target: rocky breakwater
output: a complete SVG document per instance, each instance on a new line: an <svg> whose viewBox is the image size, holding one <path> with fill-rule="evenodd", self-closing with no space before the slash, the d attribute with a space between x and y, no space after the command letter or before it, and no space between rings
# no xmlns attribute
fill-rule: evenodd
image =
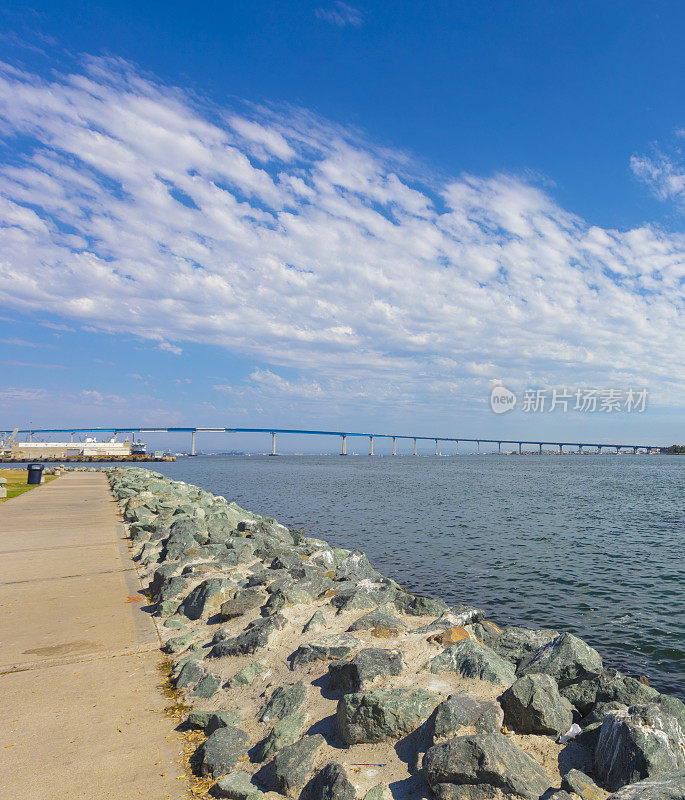
<svg viewBox="0 0 685 800"><path fill-rule="evenodd" d="M127 522L135 559L139 562L172 668L171 677L192 708L185 725L202 730L205 738L191 759L197 772L212 779L211 794L236 800L261 800L263 794L305 800L373 800L432 797L442 800L685 800L685 705L603 665L599 653L570 633L497 626L478 610L412 594L374 569L362 552L341 549L244 510L223 498L137 467L108 470L111 487Z"/></svg>

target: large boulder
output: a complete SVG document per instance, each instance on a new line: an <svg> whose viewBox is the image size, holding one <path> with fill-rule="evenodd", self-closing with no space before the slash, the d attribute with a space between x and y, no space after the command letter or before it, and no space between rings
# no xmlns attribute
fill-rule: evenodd
<svg viewBox="0 0 685 800"><path fill-rule="evenodd" d="M300 645L292 656L291 661L292 668L319 660L332 660L344 658L349 655L359 647L360 643L357 638L349 634L332 634L322 636L308 643Z"/></svg>
<svg viewBox="0 0 685 800"><path fill-rule="evenodd" d="M503 659L496 653L488 647L479 642L466 639L455 643L430 661L430 670L434 673L441 673L447 671L453 671L465 677L485 680L500 685L509 686L515 681L515 671L513 665Z"/></svg>
<svg viewBox="0 0 685 800"><path fill-rule="evenodd" d="M427 719L440 701L439 695L422 689L377 689L364 692L346 694L339 700L337 710L337 725L341 738L347 745L396 739L416 729Z"/></svg>
<svg viewBox="0 0 685 800"><path fill-rule="evenodd" d="M562 778L562 789L566 790L576 795L582 800L602 800L603 793L593 780L583 772L577 769L570 769Z"/></svg>
<svg viewBox="0 0 685 800"><path fill-rule="evenodd" d="M222 798L227 798L230 800L261 800L263 793L252 783L249 774L242 772L232 772L218 780L210 789L210 794L215 797Z"/></svg>
<svg viewBox="0 0 685 800"><path fill-rule="evenodd" d="M566 681L572 681L601 673L603 666L599 653L573 634L564 633L539 649L535 650L520 663L517 672L517 677L533 673L544 673L552 676L560 684Z"/></svg>
<svg viewBox="0 0 685 800"><path fill-rule="evenodd" d="M685 769L685 734L676 718L665 713L657 703L632 707L625 711L618 710L607 713L604 717L595 751L595 767L598 777L610 790L615 791L625 785L637 782L645 778L663 775Z"/></svg>
<svg viewBox="0 0 685 800"><path fill-rule="evenodd" d="M495 789L501 790L514 798L523 798L527 800L537 800L549 788L551 781L536 761L516 747L507 737L499 733L491 733L456 737L429 749L423 760L423 772L437 800L456 800L470 795L459 792L466 787L477 787L483 790L481 794L471 793L471 797L483 800L495 796Z"/></svg>
<svg viewBox="0 0 685 800"><path fill-rule="evenodd" d="M255 747L254 760L259 762L268 760L284 747L295 743L302 735L306 726L306 715L295 713L278 720L267 736Z"/></svg>
<svg viewBox="0 0 685 800"><path fill-rule="evenodd" d="M285 619L282 615L278 614L271 617L256 620L249 624L245 630L236 637L217 642L209 653L209 657L215 658L220 657L252 654L258 649L266 646L274 634L285 626Z"/></svg>
<svg viewBox="0 0 685 800"><path fill-rule="evenodd" d="M348 629L349 633L360 630L371 630L375 635L384 636L397 636L406 626L404 622L392 612L392 606L387 604L377 608L357 619Z"/></svg>
<svg viewBox="0 0 685 800"><path fill-rule="evenodd" d="M399 675L403 668L403 661L400 652L396 650L387 650L376 648L366 648L361 650L349 660L337 662L330 665L328 683L330 689L344 692L356 692L369 687L378 679Z"/></svg>
<svg viewBox="0 0 685 800"><path fill-rule="evenodd" d="M499 697L504 713L504 723L509 729L521 734L540 734L557 738L568 730L573 722L573 710L570 702L560 695L556 681L548 674L534 673L520 678Z"/></svg>
<svg viewBox="0 0 685 800"><path fill-rule="evenodd" d="M628 706L658 701L659 694L656 690L631 677L623 675L615 669L607 669L598 675L568 683L560 687L561 694L569 700L580 713L584 715L588 714L595 704L601 704L615 702Z"/></svg>
<svg viewBox="0 0 685 800"><path fill-rule="evenodd" d="M485 622L473 624L472 629L477 639L481 641L507 660L514 662L517 666L530 654L552 641L559 636L559 632L551 629L540 629L536 630L515 626L507 626L502 629L498 628L491 623Z"/></svg>
<svg viewBox="0 0 685 800"><path fill-rule="evenodd" d="M202 775L217 778L232 771L241 756L245 753L249 740L249 734L233 726L221 727L210 735L197 751L197 757Z"/></svg>
<svg viewBox="0 0 685 800"><path fill-rule="evenodd" d="M279 686L273 692L271 696L259 713L259 720L262 722L268 722L283 718L295 713L299 710L306 699L306 685L301 681L295 684Z"/></svg>
<svg viewBox="0 0 685 800"><path fill-rule="evenodd" d="M607 800L685 800L685 770L673 774L647 779L623 788L610 796Z"/></svg>
<svg viewBox="0 0 685 800"><path fill-rule="evenodd" d="M222 621L227 621L243 615L254 609L259 607L264 601L265 597L261 592L247 589L237 594L232 598L223 603L220 608L220 617Z"/></svg>
<svg viewBox="0 0 685 800"><path fill-rule="evenodd" d="M465 728L473 727L476 733L492 733L500 731L503 723L503 710L496 701L479 699L465 692L461 692L451 695L436 708L433 720L433 731L434 741L453 737Z"/></svg>
<svg viewBox="0 0 685 800"><path fill-rule="evenodd" d="M271 777L274 790L283 795L292 796L297 794L307 781L312 770L314 759L325 743L324 737L320 734L305 736L294 743L284 747L277 753L271 765Z"/></svg>
<svg viewBox="0 0 685 800"><path fill-rule="evenodd" d="M302 800L356 800L356 792L342 765L332 762L325 766L306 786L302 794Z"/></svg>
<svg viewBox="0 0 685 800"><path fill-rule="evenodd" d="M192 590L179 607L178 612L192 620L200 619L205 614L211 614L216 612L226 600L232 586L231 582L223 578L212 578L204 581Z"/></svg>

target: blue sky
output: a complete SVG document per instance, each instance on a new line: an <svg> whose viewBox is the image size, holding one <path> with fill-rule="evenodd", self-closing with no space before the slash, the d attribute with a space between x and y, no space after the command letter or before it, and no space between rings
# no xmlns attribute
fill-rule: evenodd
<svg viewBox="0 0 685 800"><path fill-rule="evenodd" d="M0 322L2 427L133 423L399 429L425 434L682 440L685 165L682 160L685 9L678 3L409 2L352 4L320 1L310 3L72 3L15 5L3 12L0 28ZM580 414L491 414L488 396L498 382L521 395L528 387L648 387L650 400L646 413Z"/></svg>

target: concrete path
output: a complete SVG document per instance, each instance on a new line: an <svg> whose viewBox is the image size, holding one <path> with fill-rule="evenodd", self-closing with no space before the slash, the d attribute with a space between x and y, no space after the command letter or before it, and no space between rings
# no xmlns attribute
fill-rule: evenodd
<svg viewBox="0 0 685 800"><path fill-rule="evenodd" d="M163 708L169 702L159 689L161 656L155 625L141 607L137 573L127 551L123 527L104 475L96 473L72 473L0 505L0 797L70 800L140 800L175 800L188 797L180 765L182 744Z"/></svg>

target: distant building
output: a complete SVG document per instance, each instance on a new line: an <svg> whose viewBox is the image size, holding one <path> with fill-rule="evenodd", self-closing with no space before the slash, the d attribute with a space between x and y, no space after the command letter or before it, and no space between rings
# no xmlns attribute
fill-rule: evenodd
<svg viewBox="0 0 685 800"><path fill-rule="evenodd" d="M132 444L129 440L119 441L112 440L104 442L100 442L92 438L88 438L83 442L12 442L9 452L5 451L3 455L13 458L36 459L93 457L106 458L119 458L145 454L145 446L141 443Z"/></svg>

